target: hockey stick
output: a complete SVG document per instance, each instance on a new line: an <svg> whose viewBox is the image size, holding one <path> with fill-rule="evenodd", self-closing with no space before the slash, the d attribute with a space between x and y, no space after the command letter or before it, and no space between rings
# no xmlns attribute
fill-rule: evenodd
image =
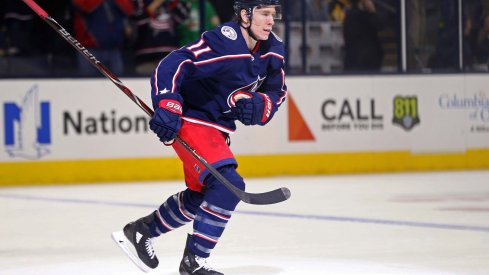
<svg viewBox="0 0 489 275"><path fill-rule="evenodd" d="M135 103L149 116L152 117L154 112L127 87L106 67L78 41L72 36L58 23L45 12L37 3L32 0L21 0L26 4L42 19L49 25L90 62L95 67L106 77L111 81ZM175 139L178 143L182 145L184 149L191 153L193 157L207 168L209 172L242 201L251 204L262 205L278 203L287 200L291 194L289 189L284 187L263 193L248 193L236 187L225 178L201 156L180 137L178 135Z"/></svg>

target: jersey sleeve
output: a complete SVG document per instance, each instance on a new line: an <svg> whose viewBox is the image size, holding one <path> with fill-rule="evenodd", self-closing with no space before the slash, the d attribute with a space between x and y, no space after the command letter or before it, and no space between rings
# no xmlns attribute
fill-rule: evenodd
<svg viewBox="0 0 489 275"><path fill-rule="evenodd" d="M277 107L281 105L285 100L287 96L287 88L285 82L285 73L283 67L282 68L274 70L271 73L267 78L265 83L263 92L267 94L277 106Z"/></svg>
<svg viewBox="0 0 489 275"><path fill-rule="evenodd" d="M272 47L271 51L263 56L270 59L269 67L268 69L267 78L260 90L262 92L268 95L277 108L284 102L287 96L287 87L285 83L285 69L284 71L285 63L284 52L283 45L281 44L278 46Z"/></svg>
<svg viewBox="0 0 489 275"><path fill-rule="evenodd" d="M183 80L196 80L221 74L226 70L226 65L229 60L235 58L249 58L249 55L234 55L227 50L225 43L218 33L212 31L203 33L200 40L174 51L162 60L158 65L151 78L151 92L154 107L158 102L158 95L169 92L174 93L179 93Z"/></svg>

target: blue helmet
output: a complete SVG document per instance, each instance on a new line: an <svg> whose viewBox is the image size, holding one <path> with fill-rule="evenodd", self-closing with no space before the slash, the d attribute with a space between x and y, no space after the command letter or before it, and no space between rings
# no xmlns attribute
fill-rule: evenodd
<svg viewBox="0 0 489 275"><path fill-rule="evenodd" d="M235 15L239 17L240 15L240 11L244 9L247 11L247 15L251 18L253 11L254 7L267 6L275 6L276 11L275 18L276 19L281 19L281 1L279 0L235 0L234 3L234 7Z"/></svg>

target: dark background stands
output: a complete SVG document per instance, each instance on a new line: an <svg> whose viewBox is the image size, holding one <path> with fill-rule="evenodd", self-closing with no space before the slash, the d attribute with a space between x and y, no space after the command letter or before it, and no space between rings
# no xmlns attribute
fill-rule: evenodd
<svg viewBox="0 0 489 275"><path fill-rule="evenodd" d="M362 71L380 71L383 58L383 51L378 34L382 27L382 25L376 14L376 9L374 3L370 0L353 0L351 9L347 10L344 21L343 32L344 32L345 52L344 67L345 71L357 72Z"/></svg>
<svg viewBox="0 0 489 275"><path fill-rule="evenodd" d="M122 55L122 51L127 33L128 19L134 12L134 8L131 0L73 0L72 3L74 7L74 34L76 39L82 44L116 75L121 75L124 70L124 65ZM78 61L79 73L85 76L94 76L99 74L94 68L82 55L78 55Z"/></svg>

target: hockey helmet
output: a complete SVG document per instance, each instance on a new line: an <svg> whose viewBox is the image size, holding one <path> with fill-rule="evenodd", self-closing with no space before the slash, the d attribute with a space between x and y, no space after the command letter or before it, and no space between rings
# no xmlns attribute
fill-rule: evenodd
<svg viewBox="0 0 489 275"><path fill-rule="evenodd" d="M253 13L253 12L256 7L268 6L272 6L275 8L276 12L274 16L274 19L278 19L279 21L282 17L281 6L281 1L279 0L235 0L234 3L234 7L235 15L239 17L240 15L240 11L244 9L246 10L247 14L247 15L250 19Z"/></svg>

